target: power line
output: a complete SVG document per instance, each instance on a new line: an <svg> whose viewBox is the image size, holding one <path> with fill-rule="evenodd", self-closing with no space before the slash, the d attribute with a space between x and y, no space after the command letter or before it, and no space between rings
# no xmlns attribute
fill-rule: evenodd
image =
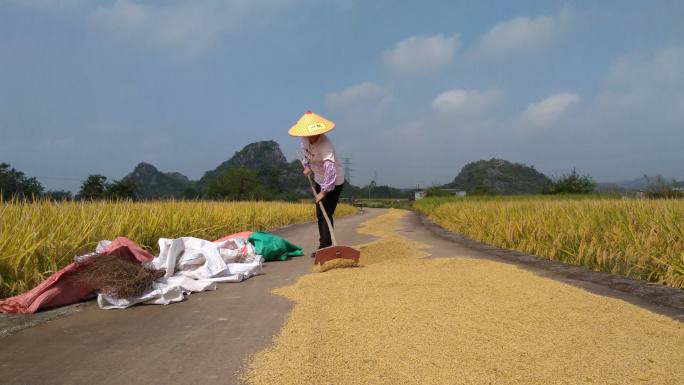
<svg viewBox="0 0 684 385"><path fill-rule="evenodd" d="M344 160L343 161L345 176L346 180L351 184L352 176L352 172L355 170L351 168L352 163L350 157L346 157L342 159Z"/></svg>

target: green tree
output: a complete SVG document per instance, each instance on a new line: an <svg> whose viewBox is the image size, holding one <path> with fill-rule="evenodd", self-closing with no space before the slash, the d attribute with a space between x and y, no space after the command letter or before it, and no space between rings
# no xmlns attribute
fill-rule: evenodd
<svg viewBox="0 0 684 385"><path fill-rule="evenodd" d="M54 201L67 201L72 200L72 194L70 191L62 190L49 190L43 195L48 199Z"/></svg>
<svg viewBox="0 0 684 385"><path fill-rule="evenodd" d="M104 175L95 174L93 175L89 175L83 183L77 196L78 199L95 200L105 199L107 190L107 179Z"/></svg>
<svg viewBox="0 0 684 385"><path fill-rule="evenodd" d="M135 182L129 179L125 179L111 183L107 183L107 177L97 174L90 175L83 183L77 196L77 199L88 200L101 200L106 199L117 200L136 199L137 193Z"/></svg>
<svg viewBox="0 0 684 385"><path fill-rule="evenodd" d="M653 198L657 199L664 198L673 198L682 197L683 194L677 189L678 185L677 181L673 179L669 182L664 176L657 174L652 181L648 176L644 175L649 181L649 185L646 193L649 198Z"/></svg>
<svg viewBox="0 0 684 385"><path fill-rule="evenodd" d="M214 199L243 200L257 200L266 199L268 195L268 191L260 185L256 173L244 168L235 167L224 170L219 173L215 179L211 182L207 188L207 196Z"/></svg>
<svg viewBox="0 0 684 385"><path fill-rule="evenodd" d="M440 187L436 186L429 187L431 188L426 189L425 193L426 197L434 197L449 196L452 195L448 192L441 189Z"/></svg>
<svg viewBox="0 0 684 385"><path fill-rule="evenodd" d="M22 197L22 198L40 195L44 190L42 186L35 177L27 177L24 173L12 168L8 163L0 163L0 194L3 199L9 199L15 197Z"/></svg>
<svg viewBox="0 0 684 385"><path fill-rule="evenodd" d="M489 195L490 192L488 187L483 185L479 185L472 188L469 192L468 190L468 195L476 196L480 196Z"/></svg>
<svg viewBox="0 0 684 385"><path fill-rule="evenodd" d="M196 185L192 185L187 187L183 190L182 197L183 199L188 200L197 200L201 198L201 192Z"/></svg>
<svg viewBox="0 0 684 385"><path fill-rule="evenodd" d="M105 194L108 199L118 200L135 199L137 195L136 192L136 185L132 180L128 179L129 180L123 179L125 180L115 181L110 184L106 184L106 194Z"/></svg>
<svg viewBox="0 0 684 385"><path fill-rule="evenodd" d="M590 175L581 175L573 168L572 172L551 181L545 188L543 192L545 194L586 194L595 191L596 183Z"/></svg>

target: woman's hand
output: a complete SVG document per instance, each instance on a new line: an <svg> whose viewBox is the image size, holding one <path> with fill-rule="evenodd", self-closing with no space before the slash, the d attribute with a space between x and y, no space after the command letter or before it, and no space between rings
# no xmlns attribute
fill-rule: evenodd
<svg viewBox="0 0 684 385"><path fill-rule="evenodd" d="M326 193L321 191L317 194L315 199L317 204L322 200L323 200L326 194Z"/></svg>
<svg viewBox="0 0 684 385"><path fill-rule="evenodd" d="M312 172L310 168L307 166L308 167L304 167L303 174L308 177L311 173Z"/></svg>

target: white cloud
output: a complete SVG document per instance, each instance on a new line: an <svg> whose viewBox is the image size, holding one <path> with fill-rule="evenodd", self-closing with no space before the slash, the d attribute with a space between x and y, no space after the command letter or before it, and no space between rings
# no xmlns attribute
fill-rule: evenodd
<svg viewBox="0 0 684 385"><path fill-rule="evenodd" d="M392 97L388 90L381 86L371 82L366 81L356 85L352 86L342 91L329 93L325 98L325 107L332 110L338 110L350 107L366 105L370 105L374 107L379 105L383 105L391 102Z"/></svg>
<svg viewBox="0 0 684 385"><path fill-rule="evenodd" d="M128 0L118 0L109 7L101 7L96 10L94 15L95 19L103 24L103 27L114 29L119 28L126 30L134 28L140 28L146 21L149 17L150 10L148 6L132 2Z"/></svg>
<svg viewBox="0 0 684 385"><path fill-rule="evenodd" d="M383 56L386 65L392 70L401 74L412 74L432 71L441 67L447 64L452 60L459 43L459 35L456 34L450 37L446 37L442 34L428 36L412 36L397 43L394 48L385 52Z"/></svg>
<svg viewBox="0 0 684 385"><path fill-rule="evenodd" d="M684 115L682 98L684 94L684 45L670 45L660 49L649 56L638 55L629 55L619 58L611 67L608 74L605 89L595 97L595 106L601 116L621 122L620 126L624 127L628 125L646 124L654 130L660 128L684 124Z"/></svg>
<svg viewBox="0 0 684 385"><path fill-rule="evenodd" d="M192 57L204 52L214 45L226 27L218 9L210 2L177 3L157 6L149 4L140 3L129 0L118 0L109 6L100 7L95 10L93 17L96 24L103 29L121 38L126 38L136 42L141 42L154 46L169 48L173 49L180 57Z"/></svg>
<svg viewBox="0 0 684 385"><path fill-rule="evenodd" d="M684 84L684 46L671 46L660 50L654 57L653 64L659 76L665 81L674 84Z"/></svg>
<svg viewBox="0 0 684 385"><path fill-rule="evenodd" d="M197 0L190 2L166 2L154 3L135 0L117 0L108 5L97 7L92 13L92 20L97 27L119 38L128 42L167 49L177 56L183 58L193 58L208 51L219 43L225 35L240 32L271 23L273 14L308 0L253 1L247 0Z"/></svg>
<svg viewBox="0 0 684 385"><path fill-rule="evenodd" d="M681 93L684 85L684 45L675 45L662 48L649 57L640 57L629 55L621 57L611 66L607 78L607 88L596 96L596 106L606 113L622 114L627 110L631 115L641 111L648 111L654 117L680 116L679 111L678 97Z"/></svg>
<svg viewBox="0 0 684 385"><path fill-rule="evenodd" d="M84 0L10 0L9 3L14 3L18 5L29 7L41 8L60 7L70 7L84 3Z"/></svg>
<svg viewBox="0 0 684 385"><path fill-rule="evenodd" d="M532 52L540 49L548 45L559 33L566 24L569 16L567 9L563 9L558 15L552 16L524 17L519 17L498 23L491 28L483 37L480 43L479 52L488 55L504 55L522 52Z"/></svg>
<svg viewBox="0 0 684 385"><path fill-rule="evenodd" d="M345 139L339 144L353 147L355 142L357 145L359 136L365 138L364 142L371 143L380 140L381 128L391 124L390 122L396 121L397 111L393 110L397 104L394 95L385 87L369 81L365 81L336 92L332 92L326 95L324 101L325 115L335 121L342 130L337 132L345 132Z"/></svg>
<svg viewBox="0 0 684 385"><path fill-rule="evenodd" d="M477 113L482 111L491 106L500 99L503 94L501 90L492 90L484 91L457 89L452 89L437 96L432 103L432 108L437 111L443 113Z"/></svg>
<svg viewBox="0 0 684 385"><path fill-rule="evenodd" d="M662 87L677 86L684 83L684 45L675 45L662 48L658 51L650 58L630 56L630 55L619 58L609 71L608 80L611 86L622 87L633 87L656 86Z"/></svg>
<svg viewBox="0 0 684 385"><path fill-rule="evenodd" d="M529 104L523 114L523 121L529 125L540 127L550 126L561 118L571 106L575 105L581 101L581 96L575 93L561 93L552 95L537 103Z"/></svg>

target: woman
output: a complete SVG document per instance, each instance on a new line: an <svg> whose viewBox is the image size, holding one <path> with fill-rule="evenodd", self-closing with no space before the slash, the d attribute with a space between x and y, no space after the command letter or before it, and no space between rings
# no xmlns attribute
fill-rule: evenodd
<svg viewBox="0 0 684 385"><path fill-rule="evenodd" d="M304 168L303 174L307 177L313 172L314 176L316 195L316 206L319 234L319 249L331 246L332 241L330 232L318 202L321 202L332 224L333 224L333 217L345 180L344 173L332 143L325 134L335 127L334 123L308 110L288 132L292 136L301 137L304 154L303 164Z"/></svg>

